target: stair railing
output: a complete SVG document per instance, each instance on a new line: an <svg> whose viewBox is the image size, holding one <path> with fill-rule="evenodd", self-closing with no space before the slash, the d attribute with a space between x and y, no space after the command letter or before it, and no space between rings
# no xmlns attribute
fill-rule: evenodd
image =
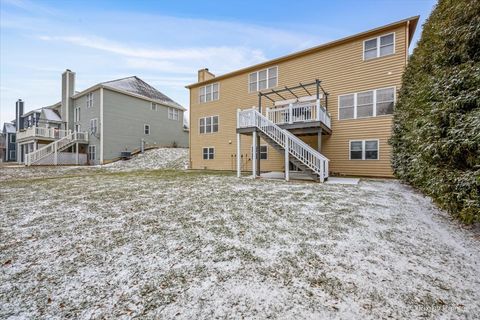
<svg viewBox="0 0 480 320"><path fill-rule="evenodd" d="M237 128L258 128L265 134L284 149L287 146L289 154L297 159L317 174L319 175L321 181L323 182L325 178L328 178L329 166L329 159L324 156L294 135L287 130L281 128L260 113L254 109L238 111Z"/></svg>

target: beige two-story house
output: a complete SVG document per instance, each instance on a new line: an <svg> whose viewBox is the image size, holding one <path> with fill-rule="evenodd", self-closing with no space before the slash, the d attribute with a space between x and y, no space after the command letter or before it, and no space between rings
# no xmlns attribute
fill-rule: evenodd
<svg viewBox="0 0 480 320"><path fill-rule="evenodd" d="M202 169L252 171L256 174L266 171L284 171L287 179L290 170L304 171L321 181L333 175L392 177L392 170L390 162L391 148L388 143L392 130L392 120L396 97L400 87L402 74L408 60L408 51L419 17L416 16L328 43L219 76L215 76L207 68L198 71L198 82L187 86L190 92L190 166L194 169Z"/></svg>

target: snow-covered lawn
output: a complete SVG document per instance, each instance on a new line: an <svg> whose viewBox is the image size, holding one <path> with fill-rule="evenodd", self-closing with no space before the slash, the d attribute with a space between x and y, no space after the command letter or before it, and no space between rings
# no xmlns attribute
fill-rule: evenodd
<svg viewBox="0 0 480 320"><path fill-rule="evenodd" d="M0 166L0 181L15 179L22 179L48 177L70 175L81 175L105 172L132 171L136 170L159 169L185 169L188 164L188 149L184 148L159 148L146 151L144 154L138 154L134 156L129 160L125 161L119 161L100 166L60 166L56 167L52 166L37 166L25 167L20 165Z"/></svg>
<svg viewBox="0 0 480 320"><path fill-rule="evenodd" d="M148 170L129 172L112 172L78 168L79 176L63 176L50 171L51 179L17 179L13 176L0 182L0 318L84 318L176 318L180 319L245 318L323 319L328 318L380 318L411 319L415 318L474 319L480 314L480 242L474 231L461 228L433 206L430 201L410 188L391 180L362 180L358 186L265 180L239 179L229 174L164 170Z"/></svg>

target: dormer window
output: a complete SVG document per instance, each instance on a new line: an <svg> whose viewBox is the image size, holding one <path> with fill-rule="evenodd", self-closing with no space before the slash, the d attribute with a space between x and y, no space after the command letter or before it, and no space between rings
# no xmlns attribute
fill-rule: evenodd
<svg viewBox="0 0 480 320"><path fill-rule="evenodd" d="M364 50L363 55L364 60L368 60L389 55L394 54L394 50L395 34L391 33L386 35L378 37L364 41L363 46Z"/></svg>

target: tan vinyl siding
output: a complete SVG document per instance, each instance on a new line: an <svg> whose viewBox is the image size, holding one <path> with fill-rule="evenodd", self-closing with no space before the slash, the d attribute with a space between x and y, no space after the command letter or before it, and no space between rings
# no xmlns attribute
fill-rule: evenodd
<svg viewBox="0 0 480 320"><path fill-rule="evenodd" d="M391 147L387 144L391 133L392 115L369 118L346 120L338 120L338 95L388 87L396 87L396 94L400 87L402 73L406 63L406 24L385 29L373 34L334 46L262 67L263 68L278 66L278 88L297 85L301 82L311 82L318 78L328 93L328 109L332 117L332 134L322 136L322 153L330 159L330 170L336 174L370 176L392 176L390 161ZM198 87L190 88L191 116L190 134L191 146L191 165L193 169L201 169L236 170L236 108L246 109L258 105L258 94L248 92L248 74L253 71L248 70L243 73L234 75L218 80L220 87L220 100L198 104ZM393 55L372 59L367 61L363 61L363 41L376 36L387 34L395 31L395 51ZM379 160L349 160L349 140L379 139ZM268 160L261 160L261 171L284 170L283 154L279 153L272 147L268 145ZM219 132L210 134L199 134L199 117L219 115ZM251 170L250 152L252 140L251 136L242 135L242 170ZM215 147L215 160L202 160L202 147ZM317 136L306 136L301 138L313 147L317 149ZM265 98L261 105L270 106Z"/></svg>

